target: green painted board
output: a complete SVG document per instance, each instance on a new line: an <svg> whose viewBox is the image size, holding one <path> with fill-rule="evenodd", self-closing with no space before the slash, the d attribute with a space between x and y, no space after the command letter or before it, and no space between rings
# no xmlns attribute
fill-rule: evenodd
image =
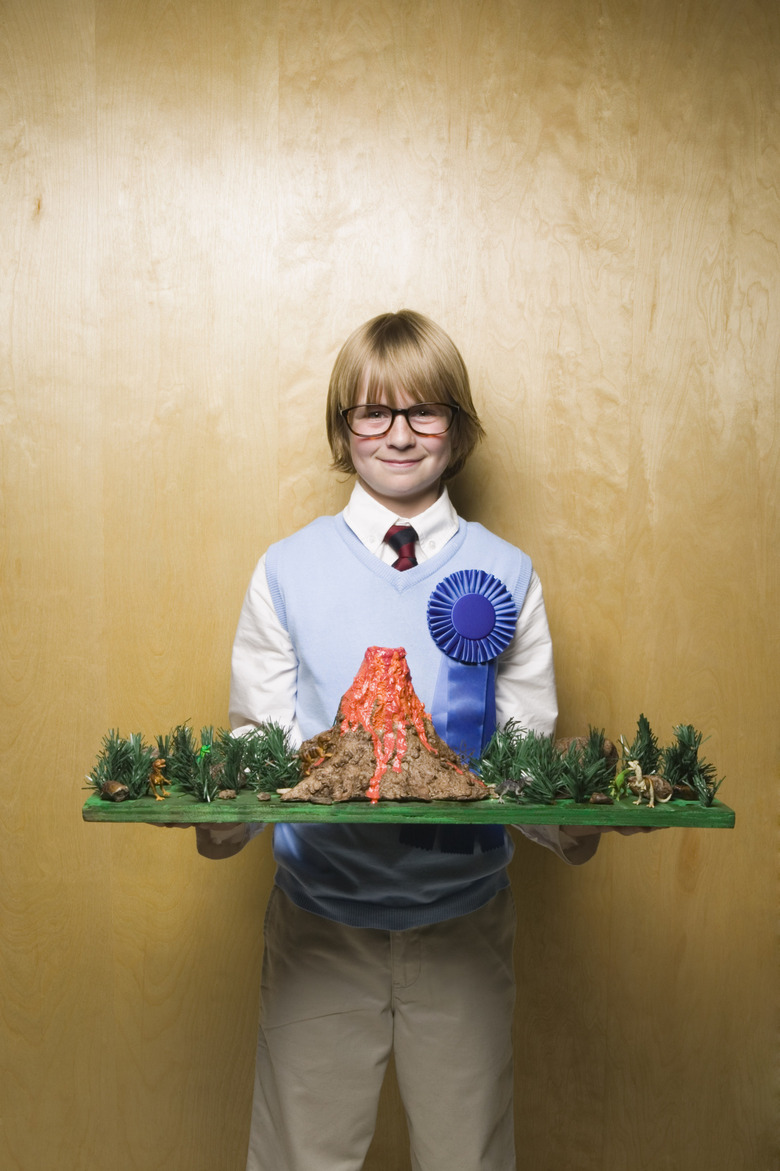
<svg viewBox="0 0 780 1171"><path fill-rule="evenodd" d="M106 801L95 793L88 798L82 809L83 819L90 822L175 824L256 822L363 823L398 823L411 822L479 824L524 824L732 828L735 823L734 811L717 800L708 808L695 801L672 801L651 809L645 804L635 806L633 797L614 805L578 805L569 800L560 800L553 805L521 804L507 796L502 802L488 799L471 802L450 802L380 801L375 806L365 800L321 805L304 802L284 802L275 794L267 801L259 802L255 793L241 793L236 799L204 803L174 790L163 802L150 797L117 803Z"/></svg>

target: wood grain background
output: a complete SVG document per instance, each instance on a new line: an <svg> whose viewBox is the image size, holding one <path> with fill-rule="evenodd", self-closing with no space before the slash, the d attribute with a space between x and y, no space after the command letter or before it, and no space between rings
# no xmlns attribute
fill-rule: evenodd
<svg viewBox="0 0 780 1171"><path fill-rule="evenodd" d="M343 504L350 489L329 471L321 417L329 368L345 335L374 313L409 305L431 315L453 334L470 368L489 439L453 489L461 510L529 551L543 579L556 648L563 734L595 726L629 734L643 710L663 740L677 721L701 727L738 817L735 831L670 831L637 839L606 838L595 861L578 871L522 841L512 868L518 911L517 1116L523 1165L539 1171L773 1171L778 1165L778 550L777 500L780 307L780 10L774 0L180 0L0 0L0 375L2 788L0 802L0 1164L11 1171L241 1171L246 1151L263 912L273 868L264 839L223 865L197 858L189 832L80 823L83 779L109 726L153 734L181 721L225 723L230 646L242 597L256 559L270 541ZM403 1112L390 1079L367 1168L408 1169Z"/></svg>

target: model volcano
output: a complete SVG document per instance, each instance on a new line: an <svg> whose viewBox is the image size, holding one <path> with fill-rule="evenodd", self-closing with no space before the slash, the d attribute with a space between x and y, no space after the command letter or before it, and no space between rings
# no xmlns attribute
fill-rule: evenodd
<svg viewBox="0 0 780 1171"><path fill-rule="evenodd" d="M466 770L455 752L435 733L431 720L413 689L404 648L369 647L353 683L342 698L334 726L302 744L300 752L304 775L303 780L281 796L286 801L340 802L358 798L394 800L476 800L487 796L487 788L475 775Z"/></svg>

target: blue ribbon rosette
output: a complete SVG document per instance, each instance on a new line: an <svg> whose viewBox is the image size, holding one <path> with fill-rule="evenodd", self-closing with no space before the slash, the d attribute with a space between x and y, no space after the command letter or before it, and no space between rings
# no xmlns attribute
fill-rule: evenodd
<svg viewBox="0 0 780 1171"><path fill-rule="evenodd" d="M510 643L516 627L517 609L509 590L498 578L482 570L463 570L450 575L437 585L428 602L427 619L432 638L444 655L437 679L431 713L436 731L453 749L467 758L479 756L496 730L495 694L495 661Z"/></svg>
<svg viewBox="0 0 780 1171"><path fill-rule="evenodd" d="M512 596L504 584L493 575L481 570L466 570L453 573L438 584L429 598L427 613L429 631L443 655L435 687L431 716L436 731L452 748L466 759L479 756L495 731L496 723L495 695L495 660L509 644L516 628L517 610ZM403 825L398 838L404 845L431 850L437 848L445 853L473 854L477 841L482 852L503 848L505 838L503 825Z"/></svg>

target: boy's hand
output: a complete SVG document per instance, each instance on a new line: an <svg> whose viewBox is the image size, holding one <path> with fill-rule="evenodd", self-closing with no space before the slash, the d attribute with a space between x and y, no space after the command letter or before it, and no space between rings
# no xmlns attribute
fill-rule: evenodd
<svg viewBox="0 0 780 1171"><path fill-rule="evenodd" d="M196 842L198 853L206 858L218 860L235 855L242 849L249 839L248 834L249 826L245 823L233 823L228 825L217 823L206 823L195 826L196 832Z"/></svg>
<svg viewBox="0 0 780 1171"><path fill-rule="evenodd" d="M187 829L196 828L196 846L199 854L210 859L217 860L235 855L242 849L248 840L248 826L244 823L233 823L226 825L222 823L146 823L160 828Z"/></svg>
<svg viewBox="0 0 780 1171"><path fill-rule="evenodd" d="M653 832L654 827L629 827L578 825L558 826L559 838L565 860L571 864L580 865L591 859L595 854L599 846L601 837L603 833L617 832L624 836L628 836L638 833Z"/></svg>
<svg viewBox="0 0 780 1171"><path fill-rule="evenodd" d="M653 832L664 827L636 826L589 826L570 825L565 827L565 831L570 837L583 838L614 831L622 836L628 836Z"/></svg>

